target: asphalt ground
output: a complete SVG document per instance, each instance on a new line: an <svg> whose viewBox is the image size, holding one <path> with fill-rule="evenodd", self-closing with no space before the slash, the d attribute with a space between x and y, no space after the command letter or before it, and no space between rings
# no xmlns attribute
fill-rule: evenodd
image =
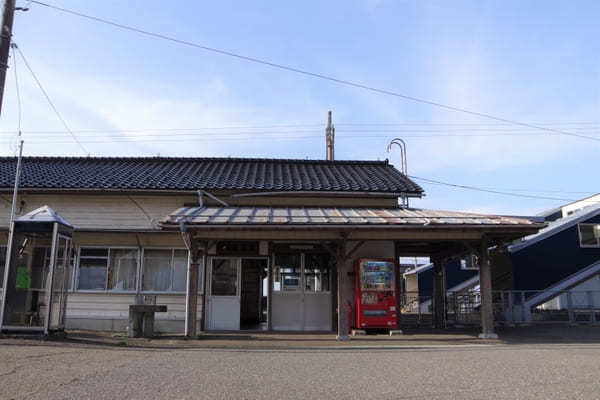
<svg viewBox="0 0 600 400"><path fill-rule="evenodd" d="M254 345L257 340L214 336L208 339L188 341L173 338L129 342L113 335L110 339L90 334L71 335L67 341L48 341L8 338L0 339L0 399L336 399L600 399L600 328L583 330L571 330L571 339L560 333L546 331L538 336L509 333L500 336L513 338L492 343L466 342L433 343L370 338L376 344L362 345L340 344L321 335L304 336L315 340L294 341L295 346L284 346L277 340L263 340L276 346ZM218 347L206 346L211 340L237 344ZM247 345L240 347L237 342L245 340ZM315 346L318 341L329 344Z"/></svg>

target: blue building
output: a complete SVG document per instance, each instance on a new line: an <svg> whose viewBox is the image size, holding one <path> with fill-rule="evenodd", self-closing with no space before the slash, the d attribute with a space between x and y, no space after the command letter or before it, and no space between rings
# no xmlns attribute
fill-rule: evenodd
<svg viewBox="0 0 600 400"><path fill-rule="evenodd" d="M528 291L523 295L526 299L525 306L529 313L532 307L541 307L551 309L566 308L567 298L565 291L583 294L570 299L572 305L584 307L600 307L600 203L575 211L563 217L556 219L538 233L524 238L508 247L509 264L505 268L504 281L510 281L510 287L500 287L503 279L499 276L492 277L497 289L511 289L517 291Z"/></svg>

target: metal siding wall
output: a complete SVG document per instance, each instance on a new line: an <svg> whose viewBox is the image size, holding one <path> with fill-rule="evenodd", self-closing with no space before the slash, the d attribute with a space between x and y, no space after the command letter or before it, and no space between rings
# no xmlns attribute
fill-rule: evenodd
<svg viewBox="0 0 600 400"><path fill-rule="evenodd" d="M564 279L600 259L600 248L580 248L578 228L576 225L521 250L511 254L511 258L513 266L513 290L542 290ZM581 223L600 223L600 216L597 216Z"/></svg>

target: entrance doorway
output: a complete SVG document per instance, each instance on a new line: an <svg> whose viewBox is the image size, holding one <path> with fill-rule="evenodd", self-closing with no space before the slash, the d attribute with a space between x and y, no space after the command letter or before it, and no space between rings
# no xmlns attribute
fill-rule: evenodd
<svg viewBox="0 0 600 400"><path fill-rule="evenodd" d="M210 257L208 265L208 282L206 306L206 314L207 330L267 330L267 287L267 258L215 257Z"/></svg>
<svg viewBox="0 0 600 400"><path fill-rule="evenodd" d="M267 296L268 292L267 275L268 274L267 263L265 259L250 259L244 258L242 261L241 271L242 275L241 282L241 300L240 323L242 330L267 330Z"/></svg>

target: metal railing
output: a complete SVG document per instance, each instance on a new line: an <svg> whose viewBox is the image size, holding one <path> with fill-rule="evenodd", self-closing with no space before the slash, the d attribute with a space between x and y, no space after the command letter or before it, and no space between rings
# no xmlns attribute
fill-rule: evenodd
<svg viewBox="0 0 600 400"><path fill-rule="evenodd" d="M587 323L594 324L600 321L600 291L594 290L583 291L578 289L571 291L494 291L493 298L494 317L496 322L518 324L565 323Z"/></svg>
<svg viewBox="0 0 600 400"><path fill-rule="evenodd" d="M492 291L492 305L495 322L501 324L533 324L556 323L576 324L580 323L595 324L600 322L600 291L590 290L586 291ZM481 295L479 291L463 291L461 292L447 292L445 306L446 326L477 325L481 324ZM432 295L420 295L416 292L405 292L400 295L399 321L400 325L432 326L433 322L432 311Z"/></svg>

